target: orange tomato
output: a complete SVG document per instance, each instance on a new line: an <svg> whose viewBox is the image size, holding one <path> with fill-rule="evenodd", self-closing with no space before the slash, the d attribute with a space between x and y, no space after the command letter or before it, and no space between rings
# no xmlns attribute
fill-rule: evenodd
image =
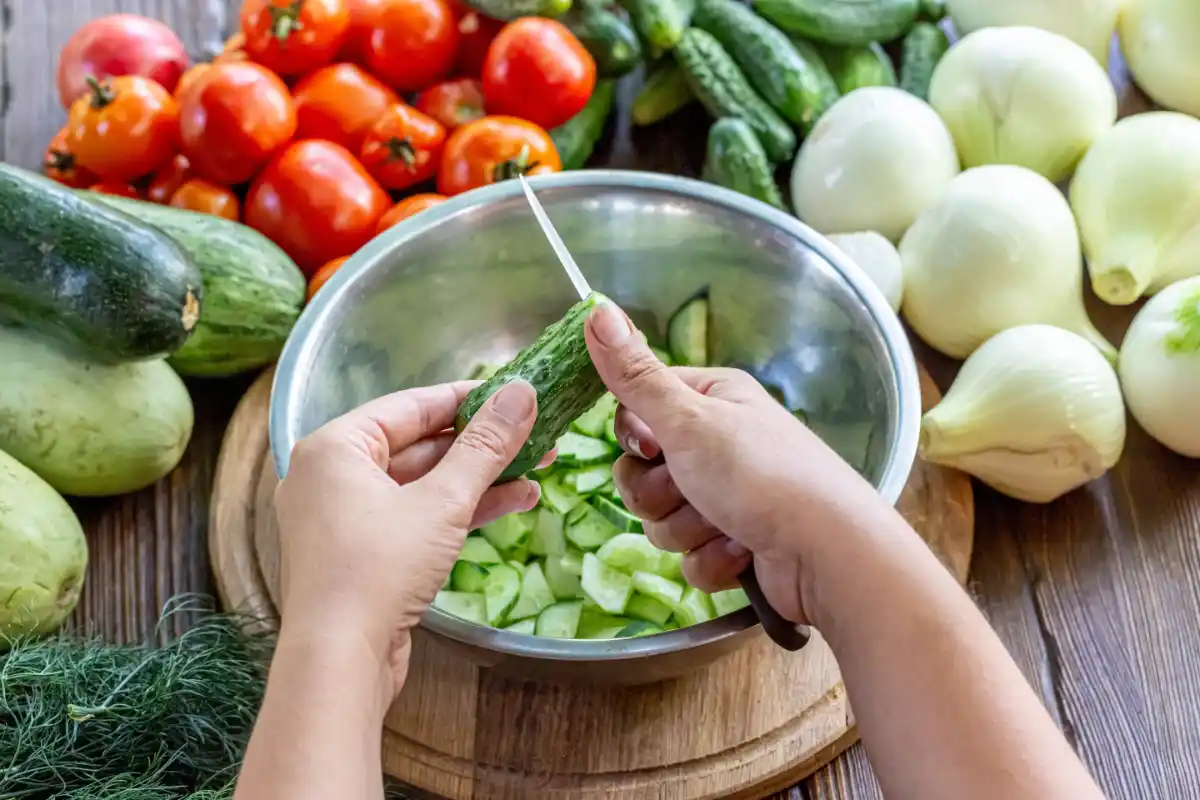
<svg viewBox="0 0 1200 800"><path fill-rule="evenodd" d="M446 0L387 0L375 14L375 28L368 42L365 59L371 72L400 92L419 91L447 76L453 68L457 56L460 36L454 16Z"/></svg>
<svg viewBox="0 0 1200 800"><path fill-rule="evenodd" d="M189 68L181 77L173 95L178 103L187 90L211 67L211 63L199 63Z"/></svg>
<svg viewBox="0 0 1200 800"><path fill-rule="evenodd" d="M179 108L171 95L152 79L127 74L101 82L92 79L90 94L80 97L72 104L67 123L67 142L69 150L76 155L77 163L107 181L130 182L155 170L171 158L177 152L179 133Z"/></svg>
<svg viewBox="0 0 1200 800"><path fill-rule="evenodd" d="M390 197L346 149L332 142L305 140L294 143L274 158L254 182L247 197L244 217L246 223L271 239L290 255L309 276L322 265L335 258L353 253L374 236L380 218L391 205Z"/></svg>
<svg viewBox="0 0 1200 800"><path fill-rule="evenodd" d="M141 196L135 187L126 183L111 181L97 183L89 187L89 191L141 200Z"/></svg>
<svg viewBox="0 0 1200 800"><path fill-rule="evenodd" d="M360 154L362 163L384 188L395 190L405 189L432 178L438 168L446 136L445 129L434 119L411 107L401 103L392 106L366 130Z"/></svg>
<svg viewBox="0 0 1200 800"><path fill-rule="evenodd" d="M561 23L550 19L526 17L510 23L498 34L488 50L482 73L482 84L488 113L510 115L529 120L549 130L566 122L583 109L594 90L597 75L595 61L573 33Z"/></svg>
<svg viewBox="0 0 1200 800"><path fill-rule="evenodd" d="M172 207L210 214L235 221L240 219L240 204L236 195L229 189L199 178L193 178L184 182L171 197L170 203Z"/></svg>
<svg viewBox="0 0 1200 800"><path fill-rule="evenodd" d="M545 130L528 121L509 116L486 116L455 129L447 140L438 177L439 193L449 196L514 177L520 174L531 175L561 171L561 160L552 140Z"/></svg>
<svg viewBox="0 0 1200 800"><path fill-rule="evenodd" d="M241 31L245 38L245 49L250 59L285 77L301 75L330 63L342 47L350 22L348 0L245 0L241 12Z"/></svg>
<svg viewBox="0 0 1200 800"><path fill-rule="evenodd" d="M308 285L307 292L307 299L311 300L317 292L332 276L335 272L339 269L349 260L349 256L343 256L329 261L314 273Z"/></svg>
<svg viewBox="0 0 1200 800"><path fill-rule="evenodd" d="M380 219L378 226L378 234L382 232L404 220L409 218L427 209L446 201L448 198L442 195L434 193L421 193L412 195L401 200Z"/></svg>
<svg viewBox="0 0 1200 800"><path fill-rule="evenodd" d="M464 76L477 77L481 75L488 50L492 41L505 26L504 22L490 18L472 10L468 10L457 17L457 25L460 36L460 46L456 64L458 72Z"/></svg>
<svg viewBox="0 0 1200 800"><path fill-rule="evenodd" d="M192 176L190 163L185 155L177 154L171 161L154 174L147 188L147 198L152 202L160 204L168 204L177 189Z"/></svg>
<svg viewBox="0 0 1200 800"><path fill-rule="evenodd" d="M250 60L249 54L245 50L246 39L243 33L238 32L228 38L224 43L221 51L213 60L214 63L245 61Z"/></svg>
<svg viewBox="0 0 1200 800"><path fill-rule="evenodd" d="M448 131L485 115L483 94L479 81L471 78L461 78L436 84L418 95L415 102L415 108L439 121Z"/></svg>
<svg viewBox="0 0 1200 800"><path fill-rule="evenodd" d="M365 65L367 49L375 28L375 16L388 0L348 0L350 22L339 57L340 60Z"/></svg>
<svg viewBox="0 0 1200 800"><path fill-rule="evenodd" d="M297 124L295 107L288 89L279 77L261 65L246 62L216 63L189 87L180 100L180 124L182 148L197 174L215 183L232 186L247 182L280 150L294 137Z"/></svg>
<svg viewBox="0 0 1200 800"><path fill-rule="evenodd" d="M63 128L55 135L48 146L43 159L43 170L46 176L69 187L79 189L88 187L98 182L97 176L79 165L68 143L67 129Z"/></svg>
<svg viewBox="0 0 1200 800"><path fill-rule="evenodd" d="M297 139L323 139L335 142L353 151L358 151L365 132L375 120L385 113L389 107L402 101L395 92L354 64L342 63L319 69L302 80L294 89L298 123Z"/></svg>

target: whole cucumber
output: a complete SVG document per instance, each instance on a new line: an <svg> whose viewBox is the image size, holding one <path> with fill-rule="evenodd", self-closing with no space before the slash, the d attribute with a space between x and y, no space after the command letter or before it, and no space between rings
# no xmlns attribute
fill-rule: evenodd
<svg viewBox="0 0 1200 800"><path fill-rule="evenodd" d="M114 209L91 202L85 196L44 177L7 164L0 164L0 305L0 319L34 328L98 362L117 363L164 356L186 344L199 318L203 293L201 273L175 242L159 230Z"/></svg>
<svg viewBox="0 0 1200 800"><path fill-rule="evenodd" d="M687 77L673 59L668 58L650 73L633 102L631 113L633 123L637 126L648 126L668 118L695 100L688 85Z"/></svg>
<svg viewBox="0 0 1200 800"><path fill-rule="evenodd" d="M649 46L652 54L656 57L673 49L678 43L691 21L695 5L695 0L621 0L621 4L628 12L636 30Z"/></svg>
<svg viewBox="0 0 1200 800"><path fill-rule="evenodd" d="M725 118L716 121L710 129L707 142L707 153L702 175L705 180L734 190L780 209L786 209L775 181L774 171L761 145L750 126L743 120L736 118Z"/></svg>
<svg viewBox="0 0 1200 800"><path fill-rule="evenodd" d="M463 0L464 4L471 9L493 19L504 21L511 21L526 16L557 17L572 8L572 0Z"/></svg>
<svg viewBox="0 0 1200 800"><path fill-rule="evenodd" d="M620 77L630 72L642 61L642 46L637 34L627 22L611 10L599 8L573 8L559 19L579 40L592 56L596 64L597 74L600 78Z"/></svg>
<svg viewBox="0 0 1200 800"><path fill-rule="evenodd" d="M584 335L586 320L596 306L608 299L594 291L589 297L572 306L561 319L547 327L534 343L524 349L483 384L470 392L459 408L455 427L460 433L492 394L506 384L520 379L530 383L537 392L537 418L529 437L516 457L503 472L497 483L507 482L520 477L536 467L540 460L555 447L558 440L567 431L574 420L594 405L606 391L589 355Z"/></svg>
<svg viewBox="0 0 1200 800"><path fill-rule="evenodd" d="M877 42L866 45L844 46L828 46L822 49L827 64L841 94L848 94L856 89L871 86L881 86L896 87L897 79L895 69L889 56Z"/></svg>
<svg viewBox="0 0 1200 800"><path fill-rule="evenodd" d="M937 65L950 48L950 41L944 32L937 26L928 22L918 22L903 40L901 64L901 88L927 102L933 73Z"/></svg>
<svg viewBox="0 0 1200 800"><path fill-rule="evenodd" d="M844 45L864 45L874 42L889 42L904 35L916 19L920 6L920 0L753 0L754 10L784 31L800 35L816 42Z"/></svg>
<svg viewBox="0 0 1200 800"><path fill-rule="evenodd" d="M581 169L593 153L596 144L603 132L614 105L615 93L615 81L611 79L601 79L597 83L592 95L583 109L565 123L552 130L550 134L558 152L564 170Z"/></svg>

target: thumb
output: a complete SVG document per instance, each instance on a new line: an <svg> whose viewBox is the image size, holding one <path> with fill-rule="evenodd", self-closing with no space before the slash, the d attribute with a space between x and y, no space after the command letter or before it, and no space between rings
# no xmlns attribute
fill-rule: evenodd
<svg viewBox="0 0 1200 800"><path fill-rule="evenodd" d="M524 381L514 381L503 386L488 399L454 441L445 456L426 477L438 486L441 494L452 502L473 512L482 497L516 456L529 437L536 417L537 395L532 386Z"/></svg>
<svg viewBox="0 0 1200 800"><path fill-rule="evenodd" d="M695 393L663 364L637 332L629 318L612 302L604 302L593 311L586 323L585 336L592 361L604 383L622 405L647 424L660 440L680 411L695 399Z"/></svg>

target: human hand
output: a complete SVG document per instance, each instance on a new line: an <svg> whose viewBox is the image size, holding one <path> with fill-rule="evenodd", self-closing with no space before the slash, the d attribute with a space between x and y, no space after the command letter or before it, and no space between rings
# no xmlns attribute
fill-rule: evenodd
<svg viewBox="0 0 1200 800"><path fill-rule="evenodd" d="M536 414L536 394L529 384L515 381L494 394L457 438L451 429L457 409L476 382L461 382L398 392L369 403L329 423L295 445L288 474L276 490L275 503L279 522L282 569L281 635L302 630L309 635L363 635L369 648L379 656L393 696L399 690L407 670L409 635L445 581L469 531L506 514L530 510L540 498L537 484L524 478L493 488L492 483L513 459L530 433Z"/></svg>
<svg viewBox="0 0 1200 800"><path fill-rule="evenodd" d="M753 377L739 370L720 368L668 368L658 360L625 314L611 303L600 306L588 320L586 335L591 358L607 386L621 403L616 422L617 436L626 452L613 467L616 484L630 511L643 518L646 535L661 549L685 553L684 574L690 584L709 592L731 587L753 558L759 583L772 606L784 617L796 623L811 623L819 605L819 577L813 574L823 535L841 534L879 514L893 511L861 476L767 393Z"/></svg>

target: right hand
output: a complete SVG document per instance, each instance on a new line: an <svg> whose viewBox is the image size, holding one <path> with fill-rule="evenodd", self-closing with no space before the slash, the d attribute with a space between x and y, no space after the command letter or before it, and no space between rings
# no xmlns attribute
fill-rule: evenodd
<svg viewBox="0 0 1200 800"><path fill-rule="evenodd" d="M684 572L689 584L710 592L731 587L753 558L759 583L772 606L784 617L796 623L812 623L821 590L812 573L820 558L820 537L846 534L879 511L893 513L871 485L765 391L754 378L739 369L666 367L650 349L627 316L610 302L594 310L585 330L590 355L603 381L621 403L617 418L617 437L626 452L613 467L616 484L629 510L644 519L646 536L661 549L685 553Z"/></svg>

